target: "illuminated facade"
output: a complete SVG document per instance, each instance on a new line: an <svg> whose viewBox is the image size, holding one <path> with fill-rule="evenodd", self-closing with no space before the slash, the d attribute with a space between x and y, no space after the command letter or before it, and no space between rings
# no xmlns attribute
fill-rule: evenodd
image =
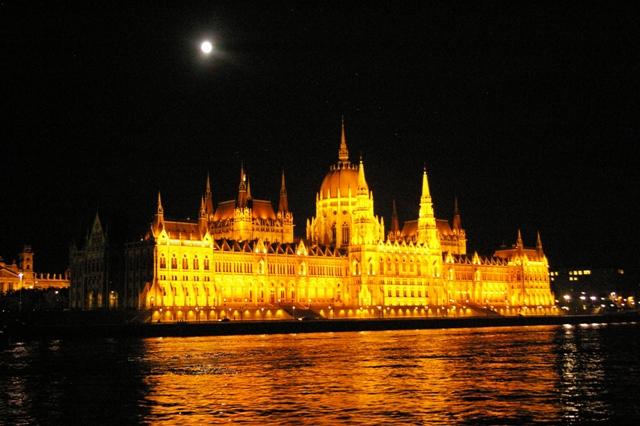
<svg viewBox="0 0 640 426"><path fill-rule="evenodd" d="M43 273L38 273L34 271L34 254L30 246L26 245L18 257L18 262L13 262L8 264L0 257L0 293L25 289L69 288L70 284L68 273L61 274Z"/></svg>
<svg viewBox="0 0 640 426"><path fill-rule="evenodd" d="M197 221L172 221L165 219L160 194L154 220L147 235L139 242L129 244L125 251L125 306L132 308L154 311L154 319L212 319L232 310L253 318L271 307L284 315L311 309L324 317L386 315L441 315L478 309L506 314L534 312L554 313L554 298L550 289L548 265L539 236L535 248L525 248L519 230L516 243L512 248L499 250L489 257L467 256L467 241L457 204L452 222L435 218L426 169L422 174L422 189L417 219L400 226L394 209L390 231L385 233L384 220L374 213L374 196L367 183L362 158L357 165L350 160L343 124L337 163L331 166L316 195L316 215L306 221L306 239L293 238L293 218L289 210L283 173L278 210L274 211L269 201L253 200L246 172L241 169L237 199L214 204L208 177Z"/></svg>

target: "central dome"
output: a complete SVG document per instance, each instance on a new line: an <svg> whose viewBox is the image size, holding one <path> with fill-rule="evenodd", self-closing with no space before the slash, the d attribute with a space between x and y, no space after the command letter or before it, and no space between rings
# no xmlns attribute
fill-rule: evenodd
<svg viewBox="0 0 640 426"><path fill-rule="evenodd" d="M331 166L330 170L323 180L319 191L321 198L333 198L337 197L339 192L341 197L347 197L351 189L351 195L355 197L358 188L359 176L359 168L357 164L352 164L349 160L349 153L346 141L344 122L343 118L341 125L341 138L337 164Z"/></svg>
<svg viewBox="0 0 640 426"><path fill-rule="evenodd" d="M341 162L336 165L332 166L330 170L324 178L320 188L320 198L327 198L327 193L329 194L328 198L334 198L338 196L338 190L341 197L347 197L350 189L352 194L355 198L358 187L358 166L347 162Z"/></svg>

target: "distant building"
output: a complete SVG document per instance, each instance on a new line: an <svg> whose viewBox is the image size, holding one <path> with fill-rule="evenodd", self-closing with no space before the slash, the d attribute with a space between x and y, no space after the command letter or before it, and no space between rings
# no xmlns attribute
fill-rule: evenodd
<svg viewBox="0 0 640 426"><path fill-rule="evenodd" d="M617 297L627 298L630 296L638 298L638 279L621 268L599 268L575 267L573 268L566 268L554 269L549 272L550 281L553 289L559 298L565 295L570 295L574 297L586 296L588 298L595 296L599 300L603 297L609 299L613 293Z"/></svg>
<svg viewBox="0 0 640 426"><path fill-rule="evenodd" d="M216 319L224 309L252 310L256 316L264 308L281 307L289 312L310 307L325 316L354 315L358 312L375 313L384 310L392 315L439 315L473 306L505 314L555 312L554 296L551 292L547 260L538 234L535 248L526 248L519 230L513 247L499 250L487 257L467 253L467 241L457 206L452 221L435 218L426 169L422 174L422 192L415 219L400 226L394 209L390 232L386 234L383 219L374 213L374 199L366 180L364 162L351 163L343 124L337 163L331 166L316 195L316 215L306 222L306 239L293 239L293 224L283 174L278 209L274 210L270 201L253 199L248 178L242 166L237 199L220 202L215 208L208 177L197 220L167 220L159 193L155 216L146 235L139 241L125 245L124 304L127 308L151 311L153 320ZM73 280L86 301L90 292L105 294L105 285L91 286L89 281ZM101 270L99 250L95 249L96 272Z"/></svg>
<svg viewBox="0 0 640 426"><path fill-rule="evenodd" d="M74 309L88 310L101 309L118 309L122 295L122 250L113 246L108 234L103 228L98 214L96 214L93 224L81 247L72 244L70 250L69 257L71 284L69 299L70 307Z"/></svg>
<svg viewBox="0 0 640 426"><path fill-rule="evenodd" d="M18 256L18 262L14 262L7 264L0 256L0 293L25 289L69 288L70 284L68 272L58 274L52 273L37 273L34 269L34 253L30 245L25 245L23 250Z"/></svg>

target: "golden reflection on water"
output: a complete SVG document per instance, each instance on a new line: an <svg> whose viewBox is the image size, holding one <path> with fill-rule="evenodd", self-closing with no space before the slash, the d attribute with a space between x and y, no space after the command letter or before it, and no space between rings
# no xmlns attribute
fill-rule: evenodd
<svg viewBox="0 0 640 426"><path fill-rule="evenodd" d="M640 325L632 324L521 327L316 334L137 339L62 339L12 343L0 348L0 424L216 424L503 424L640 423Z"/></svg>
<svg viewBox="0 0 640 426"><path fill-rule="evenodd" d="M524 333L522 328L489 328L473 330L436 330L292 335L149 339L145 342L151 369L146 379L149 390L146 400L150 418L194 424L219 421L235 422L332 424L349 422L424 424L442 423L523 422L541 419L552 422L560 420L561 412L558 391L559 373L553 366L554 327L528 327Z"/></svg>

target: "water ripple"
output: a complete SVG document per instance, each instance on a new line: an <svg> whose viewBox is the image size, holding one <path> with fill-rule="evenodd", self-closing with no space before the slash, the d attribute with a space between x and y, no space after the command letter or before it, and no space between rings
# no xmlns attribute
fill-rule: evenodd
<svg viewBox="0 0 640 426"><path fill-rule="evenodd" d="M61 340L7 346L0 355L0 418L10 424L86 423L251 424L506 424L615 422L625 423L640 419L640 409L636 397L640 392L640 335L638 325L564 327L556 326L352 333L329 333L263 336L234 336L77 341Z"/></svg>

